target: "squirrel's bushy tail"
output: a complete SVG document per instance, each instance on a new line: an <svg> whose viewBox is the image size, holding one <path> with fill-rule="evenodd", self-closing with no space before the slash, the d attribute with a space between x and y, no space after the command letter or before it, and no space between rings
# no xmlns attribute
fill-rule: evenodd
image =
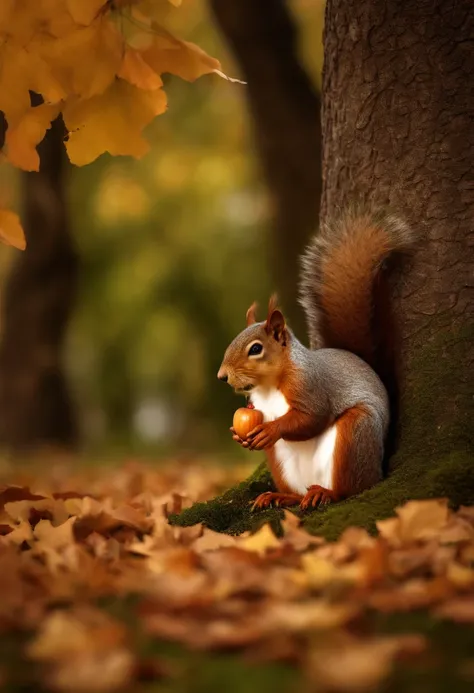
<svg viewBox="0 0 474 693"><path fill-rule="evenodd" d="M374 324L387 307L380 308L376 303L387 300L386 291L381 282L382 266L390 256L407 251L413 243L414 238L409 226L395 216L378 212L351 213L342 216L336 223L324 226L311 242L302 259L302 276L300 286L300 303L306 312L311 348L334 347L348 350L358 355L378 371L376 366L381 327Z"/></svg>

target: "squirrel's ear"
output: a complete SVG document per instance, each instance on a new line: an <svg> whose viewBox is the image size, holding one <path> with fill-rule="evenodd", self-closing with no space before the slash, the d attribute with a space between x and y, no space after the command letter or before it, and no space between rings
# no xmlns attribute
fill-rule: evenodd
<svg viewBox="0 0 474 693"><path fill-rule="evenodd" d="M246 322L247 326L251 325L257 322L256 318L256 314L257 304L255 301L249 308L247 311L246 316Z"/></svg>
<svg viewBox="0 0 474 693"><path fill-rule="evenodd" d="M281 311L275 308L267 319L266 324L266 330L269 335L273 335L276 341L281 342L282 346L286 346L286 325L284 317Z"/></svg>

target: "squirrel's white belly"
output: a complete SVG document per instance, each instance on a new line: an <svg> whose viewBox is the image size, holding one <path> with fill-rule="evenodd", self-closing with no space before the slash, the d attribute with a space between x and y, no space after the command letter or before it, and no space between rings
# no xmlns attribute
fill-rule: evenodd
<svg viewBox="0 0 474 693"><path fill-rule="evenodd" d="M304 495L310 485L319 485L330 490L332 486L334 454L336 439L336 426L334 425L321 435L305 441L297 442L290 442L280 439L274 446L276 459L280 463L284 479L294 492ZM251 398L253 405L263 413L265 421L272 421L283 415L289 410L289 406L282 392L276 389L263 390L257 387L252 393Z"/></svg>

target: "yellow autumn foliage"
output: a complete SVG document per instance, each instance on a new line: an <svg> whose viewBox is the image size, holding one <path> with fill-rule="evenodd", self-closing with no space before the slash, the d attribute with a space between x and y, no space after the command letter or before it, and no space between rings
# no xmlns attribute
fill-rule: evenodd
<svg viewBox="0 0 474 693"><path fill-rule="evenodd" d="M79 166L92 162L103 153L141 157L149 148L142 131L155 117L166 110L167 102L161 75L168 72L191 82L209 72L222 76L220 63L194 44L173 36L161 23L169 10L181 5L181 0L2 0L0 4L0 109L4 114L8 127L2 154L13 166L28 171L39 171L39 159L36 148L55 118L62 112L68 134L66 147L70 161ZM17 217L7 210L0 210L0 240L20 248L25 248L25 239ZM30 91L41 95L44 103L31 107Z"/></svg>

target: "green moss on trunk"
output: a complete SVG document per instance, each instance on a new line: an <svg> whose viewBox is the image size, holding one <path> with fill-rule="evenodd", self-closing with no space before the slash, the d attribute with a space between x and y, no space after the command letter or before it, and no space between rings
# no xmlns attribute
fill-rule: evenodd
<svg viewBox="0 0 474 693"><path fill-rule="evenodd" d="M401 455L396 455L391 462L392 469L402 463L413 466L410 456L437 458L459 448L474 450L474 412L473 379L470 354L474 340L474 325L456 326L450 323L449 315L437 318L435 329L431 321L429 329L419 331L417 344L405 368L407 372L401 404L400 426L401 436Z"/></svg>

